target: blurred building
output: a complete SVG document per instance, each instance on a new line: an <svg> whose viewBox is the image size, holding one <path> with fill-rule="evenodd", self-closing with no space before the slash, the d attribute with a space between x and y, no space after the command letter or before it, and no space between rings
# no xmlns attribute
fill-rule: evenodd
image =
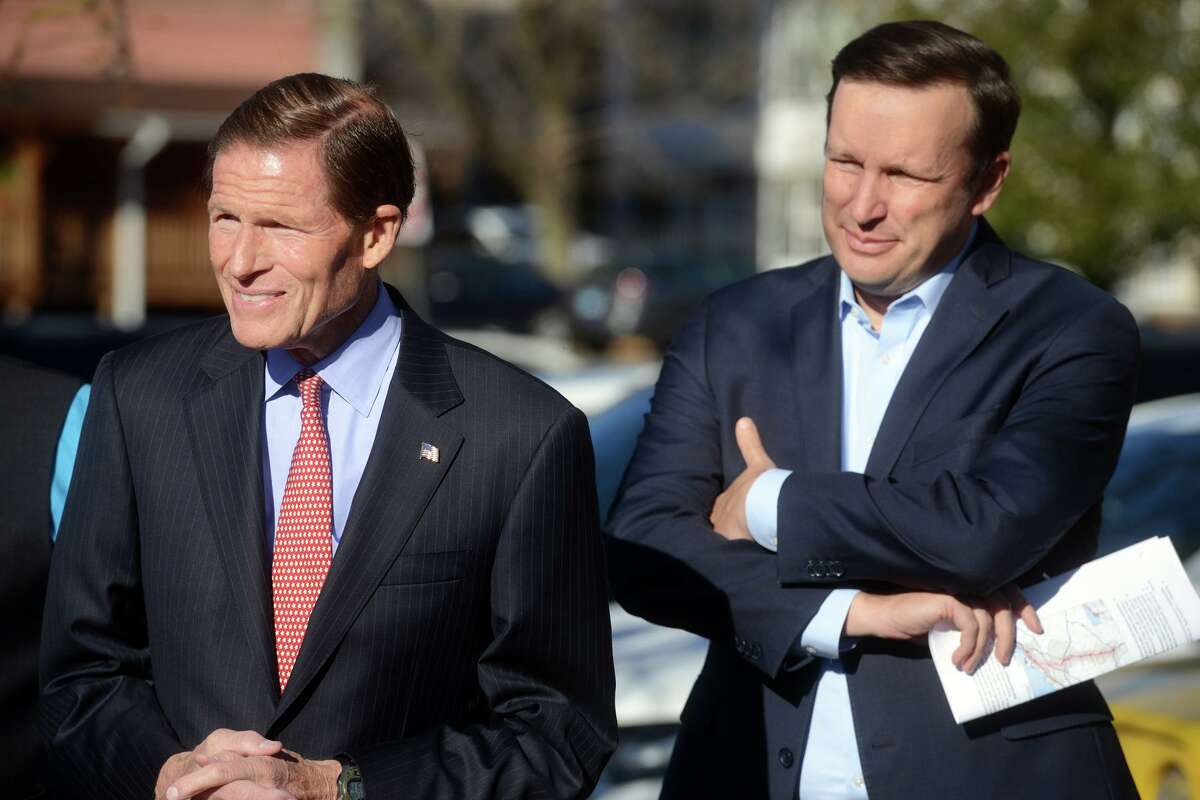
<svg viewBox="0 0 1200 800"><path fill-rule="evenodd" d="M772 5L771 18L764 37L759 123L754 153L758 176L757 263L762 270L795 264L828 252L820 219L827 93L830 86L830 64L838 48L860 33L863 26L854 4L830 4L814 0L780 0Z"/></svg>
<svg viewBox="0 0 1200 800"><path fill-rule="evenodd" d="M260 0L252 5L231 0L131 0L75 4L12 0L0 4L0 229L0 294L7 319L19 319L36 310L92 310L122 327L138 327L147 308L202 309L221 306L208 266L204 201L198 185L205 157L205 144L224 117L253 90L275 78L299 71L324 69L355 78L359 69L352 21L345 18L350 4L304 0Z"/></svg>

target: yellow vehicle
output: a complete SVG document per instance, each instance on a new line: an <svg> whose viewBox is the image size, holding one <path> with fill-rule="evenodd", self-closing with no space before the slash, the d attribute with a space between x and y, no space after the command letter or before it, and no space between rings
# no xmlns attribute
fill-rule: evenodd
<svg viewBox="0 0 1200 800"><path fill-rule="evenodd" d="M1200 647L1187 657L1125 669L1098 682L1112 705L1115 726L1139 791L1146 800L1200 800Z"/></svg>

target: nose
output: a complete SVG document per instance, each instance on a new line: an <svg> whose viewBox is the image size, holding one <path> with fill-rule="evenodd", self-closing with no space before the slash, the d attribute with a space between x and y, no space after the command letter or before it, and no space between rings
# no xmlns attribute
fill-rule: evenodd
<svg viewBox="0 0 1200 800"><path fill-rule="evenodd" d="M863 172L858 178L848 208L852 218L860 227L869 228L886 216L886 208L884 180L882 175L872 172Z"/></svg>
<svg viewBox="0 0 1200 800"><path fill-rule="evenodd" d="M226 274L239 280L244 280L259 271L258 265L260 245L259 239L260 233L256 226L244 223L239 225L225 270Z"/></svg>

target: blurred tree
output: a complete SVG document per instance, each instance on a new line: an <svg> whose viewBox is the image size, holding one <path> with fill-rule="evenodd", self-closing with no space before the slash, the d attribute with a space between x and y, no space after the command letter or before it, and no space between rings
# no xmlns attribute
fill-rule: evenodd
<svg viewBox="0 0 1200 800"><path fill-rule="evenodd" d="M576 231L575 209L581 132L575 108L599 70L604 0L514 0L510 3L485 3L474 0L396 0L375 4L375 13L394 31L408 67L426 76L436 101L450 107L466 129L471 150L541 211L540 260L552 278L563 281L569 273L569 247Z"/></svg>
<svg viewBox="0 0 1200 800"><path fill-rule="evenodd" d="M1196 254L1200 236L1200 0L1092 0L922 0L895 3L892 18L936 18L977 35L1004 55L1022 92L1024 108L1014 144L1014 168L1000 202L989 216L1012 247L1072 265L1103 286L1149 261Z"/></svg>
<svg viewBox="0 0 1200 800"><path fill-rule="evenodd" d="M522 198L540 211L539 260L550 278L564 284L573 276L570 247L579 229L579 203L585 163L601 161L610 154L612 129L622 118L612 113L613 103L629 107L669 102L675 108L754 103L757 3L724 3L719 0L663 0L649 5L626 0L376 0L368 12L392 32L397 49L403 51L402 68L423 75L438 107L452 109L468 135L470 152L492 172L508 180ZM387 84L387 75L373 75Z"/></svg>

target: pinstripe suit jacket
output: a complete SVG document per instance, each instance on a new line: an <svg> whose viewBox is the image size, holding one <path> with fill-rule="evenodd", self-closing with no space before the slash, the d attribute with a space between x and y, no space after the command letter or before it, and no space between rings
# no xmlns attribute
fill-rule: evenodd
<svg viewBox="0 0 1200 800"><path fill-rule="evenodd" d="M159 768L171 754L195 746L217 727L256 730L311 758L352 755L362 770L367 797L574 797L587 795L615 744L612 659L601 544L597 530L592 457L585 418L558 395L518 369L426 326L391 289L404 318L404 337L376 440L288 687L280 697L276 674L260 477L263 356L236 343L224 316L109 354L98 369L79 456L72 502L66 513L50 578L42 651L41 725L51 744L55 797L150 798ZM439 447L438 462L417 458L422 441Z"/></svg>

